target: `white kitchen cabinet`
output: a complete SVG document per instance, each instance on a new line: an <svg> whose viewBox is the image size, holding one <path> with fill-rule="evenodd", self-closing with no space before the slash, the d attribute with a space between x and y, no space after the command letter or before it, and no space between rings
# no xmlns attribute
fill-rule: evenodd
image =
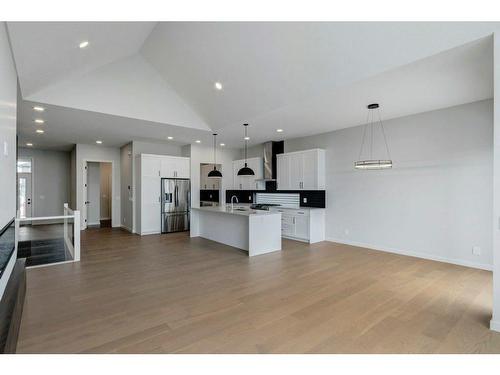
<svg viewBox="0 0 500 375"><path fill-rule="evenodd" d="M279 208L271 208L271 210L281 212L282 216L282 227L281 231L283 237L310 243L320 242L325 240L325 210L323 209L308 208L298 209Z"/></svg>
<svg viewBox="0 0 500 375"><path fill-rule="evenodd" d="M265 190L265 181L258 181L263 179L263 159L258 157L254 158L247 159L247 166L253 170L255 174L254 176L238 176L238 172L245 164L245 160L237 160L233 161L233 186L234 190Z"/></svg>
<svg viewBox="0 0 500 375"><path fill-rule="evenodd" d="M325 190L325 150L317 149L303 151L280 154L277 155L277 190Z"/></svg>
<svg viewBox="0 0 500 375"><path fill-rule="evenodd" d="M136 175L136 190L138 201L136 204L137 210L137 217L139 221L137 224L137 230L141 235L159 233L161 232L161 178L190 178L190 159L182 157L169 156L149 154L141 154L136 165L138 169Z"/></svg>
<svg viewBox="0 0 500 375"><path fill-rule="evenodd" d="M166 178L190 178L190 158L181 157L161 156L161 166L160 171L161 177Z"/></svg>
<svg viewBox="0 0 500 375"><path fill-rule="evenodd" d="M140 192L140 203L139 212L140 222L138 225L141 235L144 234L160 233L161 229L161 222L160 218L161 206L161 178L160 173L161 163L161 159L154 156L141 155L139 166L140 184L137 191Z"/></svg>

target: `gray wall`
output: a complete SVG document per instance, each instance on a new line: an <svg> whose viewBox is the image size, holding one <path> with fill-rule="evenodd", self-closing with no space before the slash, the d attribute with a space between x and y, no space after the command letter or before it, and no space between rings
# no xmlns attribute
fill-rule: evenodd
<svg viewBox="0 0 500 375"><path fill-rule="evenodd" d="M386 121L385 128L394 166L392 170L378 171L359 171L353 169L353 162L357 159L362 136L363 127L349 128L315 136L293 139L285 141L285 152L314 148L324 148L326 152L327 211L326 220L326 234L330 240L485 268L491 268L493 261L491 227L492 208L493 116L492 100L478 102ZM472 246L481 246L481 256L472 255Z"/></svg>
<svg viewBox="0 0 500 375"><path fill-rule="evenodd" d="M62 151L43 150L27 148L18 148L18 158L32 158L32 216L54 216L63 214L63 204L70 202L71 166L70 168L71 153Z"/></svg>

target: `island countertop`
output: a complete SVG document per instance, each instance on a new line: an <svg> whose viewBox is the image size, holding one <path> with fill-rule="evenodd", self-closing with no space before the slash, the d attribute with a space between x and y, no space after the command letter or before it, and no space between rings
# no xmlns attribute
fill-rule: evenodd
<svg viewBox="0 0 500 375"><path fill-rule="evenodd" d="M216 206L196 207L192 207L193 210L196 210L210 212L225 214L234 215L246 216L259 215L259 216L266 215L281 215L281 213L276 211L256 210L252 209L248 206L239 205L235 205L233 210L230 205L223 205L221 206Z"/></svg>

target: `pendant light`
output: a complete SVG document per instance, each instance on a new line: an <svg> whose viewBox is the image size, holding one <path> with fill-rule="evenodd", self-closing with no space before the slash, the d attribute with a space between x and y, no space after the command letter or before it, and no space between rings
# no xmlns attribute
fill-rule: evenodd
<svg viewBox="0 0 500 375"><path fill-rule="evenodd" d="M208 174L208 178L222 178L222 173L216 169L216 138L217 134L215 133L213 134L214 138L214 165L213 170L211 170Z"/></svg>
<svg viewBox="0 0 500 375"><path fill-rule="evenodd" d="M243 167L238 171L237 175L240 176L251 176L255 175L254 171L250 168L247 165L247 145L249 138L247 134L247 130L248 124L243 124L245 131L245 135L244 139L245 143L245 162L244 167Z"/></svg>
<svg viewBox="0 0 500 375"><path fill-rule="evenodd" d="M355 169L370 170L385 169L392 168L392 163L384 129L380 114L379 104L374 103L367 106L368 112L366 124L364 128L362 141L358 159L354 164ZM378 124L383 137L387 154L387 159L373 159L373 141L374 131ZM365 145L365 138L369 136L370 137L369 152L369 159L362 159L363 150ZM376 110L378 114L378 120L376 124L374 121L374 111Z"/></svg>

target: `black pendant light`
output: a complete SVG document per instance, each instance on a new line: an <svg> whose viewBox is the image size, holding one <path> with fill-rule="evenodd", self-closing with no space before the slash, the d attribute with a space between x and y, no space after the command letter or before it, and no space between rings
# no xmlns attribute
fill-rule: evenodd
<svg viewBox="0 0 500 375"><path fill-rule="evenodd" d="M222 178L222 173L216 169L216 138L217 134L215 133L213 134L214 138L214 165L213 170L211 170L208 174L208 178Z"/></svg>
<svg viewBox="0 0 500 375"><path fill-rule="evenodd" d="M391 159L386 137L380 113L379 104L377 103L372 103L367 106L368 112L366 124L364 128L362 141L358 159L354 164L355 169L366 170L370 170L387 169L392 168L393 163ZM374 128L379 125L385 145L387 159L373 158L373 148ZM365 144L365 139L369 136L370 138L370 143L366 145L369 146L369 158L365 159L362 159L363 151ZM376 110L378 114L378 122L374 117L374 111ZM368 134L368 128L370 134Z"/></svg>
<svg viewBox="0 0 500 375"><path fill-rule="evenodd" d="M243 167L238 171L237 175L240 176L251 176L255 175L254 171L250 168L248 167L247 162L247 145L248 141L247 130L248 124L243 124L245 131L245 135L244 139L245 143L245 162L244 167Z"/></svg>

